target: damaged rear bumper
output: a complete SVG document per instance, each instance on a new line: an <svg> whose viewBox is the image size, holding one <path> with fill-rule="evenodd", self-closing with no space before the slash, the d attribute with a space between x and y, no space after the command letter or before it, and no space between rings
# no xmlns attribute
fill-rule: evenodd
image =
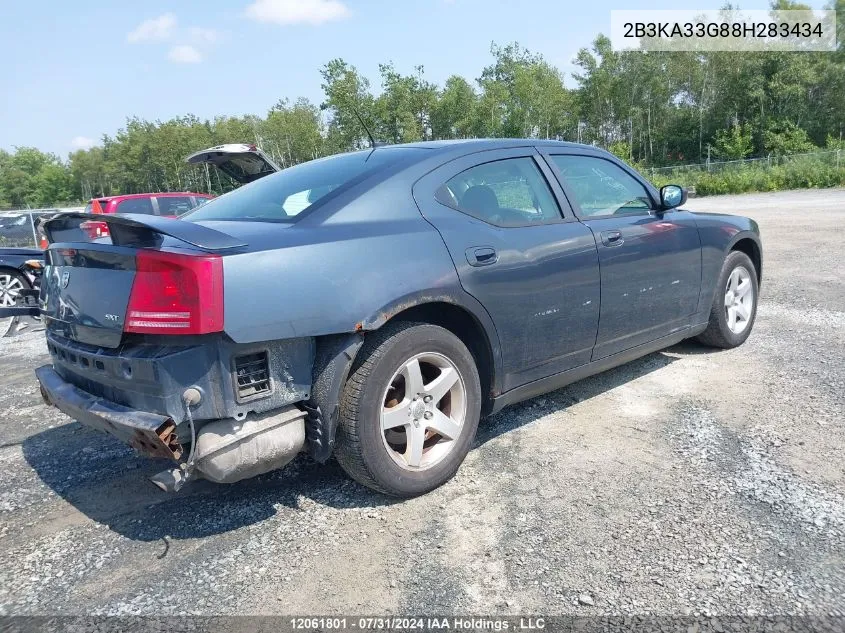
<svg viewBox="0 0 845 633"><path fill-rule="evenodd" d="M171 417L132 409L92 395L67 382L50 366L42 366L35 371L44 401L84 425L111 435L149 457L173 459L180 467L152 478L155 484L165 490L177 490L196 471L205 478L218 483L232 483L284 467L304 448L305 440L304 411L290 405L271 411L246 415L236 419L231 418L208 421L196 432L194 445L185 464L182 459L185 451L179 440L176 423Z"/></svg>
<svg viewBox="0 0 845 633"><path fill-rule="evenodd" d="M179 442L174 420L167 416L134 410L92 395L65 381L50 365L37 368L35 374L40 384L42 396L47 404L54 406L70 417L89 427L102 431L113 436L148 456L156 458L168 458L178 461L183 456L183 449Z"/></svg>

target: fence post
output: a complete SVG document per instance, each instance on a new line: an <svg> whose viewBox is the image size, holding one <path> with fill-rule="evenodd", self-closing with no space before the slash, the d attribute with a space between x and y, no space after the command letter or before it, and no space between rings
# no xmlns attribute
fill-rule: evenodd
<svg viewBox="0 0 845 633"><path fill-rule="evenodd" d="M841 152L842 150L838 148L836 151L836 168L839 169L840 167L840 158Z"/></svg>

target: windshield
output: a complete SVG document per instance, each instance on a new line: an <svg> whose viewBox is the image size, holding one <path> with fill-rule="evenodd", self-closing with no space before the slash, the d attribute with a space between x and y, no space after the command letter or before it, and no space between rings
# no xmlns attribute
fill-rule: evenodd
<svg viewBox="0 0 845 633"><path fill-rule="evenodd" d="M300 164L263 178L210 201L182 217L191 221L210 220L248 220L293 223L316 202L338 188L364 173L372 173L386 166L410 161L413 156L419 156L424 150L418 148L396 147L342 154Z"/></svg>

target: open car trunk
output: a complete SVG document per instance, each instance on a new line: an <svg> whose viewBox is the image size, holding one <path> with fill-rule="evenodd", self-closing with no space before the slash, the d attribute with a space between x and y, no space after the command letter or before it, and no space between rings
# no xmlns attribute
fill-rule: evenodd
<svg viewBox="0 0 845 633"><path fill-rule="evenodd" d="M209 164L217 168L237 182L243 184L249 183L276 172L281 171L279 167L263 152L254 145L242 144L226 144L199 151L186 158L186 162L190 164Z"/></svg>

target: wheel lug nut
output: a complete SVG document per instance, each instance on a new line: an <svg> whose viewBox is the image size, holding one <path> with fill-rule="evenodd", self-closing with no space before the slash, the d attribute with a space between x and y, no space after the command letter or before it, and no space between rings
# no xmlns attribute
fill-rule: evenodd
<svg viewBox="0 0 845 633"><path fill-rule="evenodd" d="M426 395L424 398L424 402L426 403L430 403L432 400L433 399L431 395Z"/></svg>
<svg viewBox="0 0 845 633"><path fill-rule="evenodd" d="M429 411L426 411L424 414L424 418L428 420L430 420L433 416L433 412Z"/></svg>

